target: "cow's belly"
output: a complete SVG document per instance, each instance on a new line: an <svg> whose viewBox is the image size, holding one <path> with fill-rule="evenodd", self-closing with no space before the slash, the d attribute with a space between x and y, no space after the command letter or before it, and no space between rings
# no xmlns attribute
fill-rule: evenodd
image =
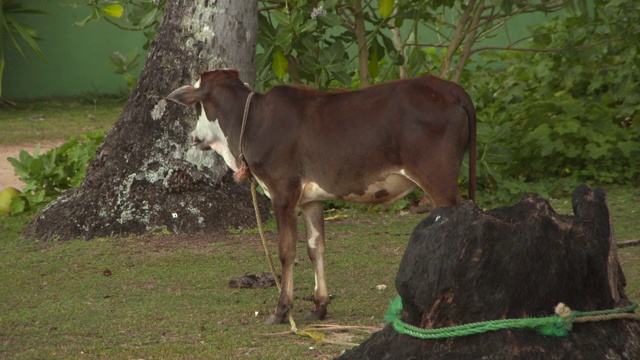
<svg viewBox="0 0 640 360"><path fill-rule="evenodd" d="M316 183L311 181L307 182L303 184L302 194L300 204L314 201L335 200L341 200L353 203L361 204L380 205L389 206L406 195L418 185L402 174L396 173L391 173L385 177L368 185L363 194L349 194L345 196L338 196L332 193L331 189L325 189Z"/></svg>

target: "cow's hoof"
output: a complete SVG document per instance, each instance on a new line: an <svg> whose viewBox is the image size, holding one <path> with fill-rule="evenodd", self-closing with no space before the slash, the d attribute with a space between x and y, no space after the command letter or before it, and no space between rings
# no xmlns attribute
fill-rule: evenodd
<svg viewBox="0 0 640 360"><path fill-rule="evenodd" d="M265 324L270 325L280 324L284 323L285 318L283 315L282 317L275 315L277 314L272 314L265 322Z"/></svg>
<svg viewBox="0 0 640 360"><path fill-rule="evenodd" d="M305 317L305 321L309 321L324 320L327 314L327 312L326 308L321 308L323 309L316 310L312 310L307 313Z"/></svg>

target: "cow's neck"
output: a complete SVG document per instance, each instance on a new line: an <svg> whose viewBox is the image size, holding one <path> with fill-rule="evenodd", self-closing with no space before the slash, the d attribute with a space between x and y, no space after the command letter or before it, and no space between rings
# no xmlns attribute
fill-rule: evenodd
<svg viewBox="0 0 640 360"><path fill-rule="evenodd" d="M235 87L224 96L219 103L219 113L218 117L221 129L227 139L229 149L236 159L240 159L240 137L242 126L244 112L246 103L251 91L242 84L242 87ZM246 122L251 122L248 118Z"/></svg>

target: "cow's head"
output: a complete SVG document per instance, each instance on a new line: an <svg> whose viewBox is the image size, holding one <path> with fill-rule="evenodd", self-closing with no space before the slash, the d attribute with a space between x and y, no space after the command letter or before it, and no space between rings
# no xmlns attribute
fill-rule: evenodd
<svg viewBox="0 0 640 360"><path fill-rule="evenodd" d="M218 113L220 112L219 105L219 96L216 96L216 90L219 82L229 78L238 78L238 73L234 70L217 70L203 73L194 86L189 85L180 87L167 96L168 99L185 106L195 106L198 118L195 129L191 132L190 136L193 143L197 148L204 151L212 149L222 156L227 165L234 171L238 170L239 163L230 150L227 137L221 128Z"/></svg>

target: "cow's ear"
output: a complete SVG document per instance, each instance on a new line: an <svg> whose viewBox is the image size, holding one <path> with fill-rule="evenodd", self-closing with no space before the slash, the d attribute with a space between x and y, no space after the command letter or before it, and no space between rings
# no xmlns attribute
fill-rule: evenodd
<svg viewBox="0 0 640 360"><path fill-rule="evenodd" d="M199 101L195 87L186 85L188 86L183 86L175 90L167 96L167 99L171 100L175 102L186 106L190 106L194 104Z"/></svg>

